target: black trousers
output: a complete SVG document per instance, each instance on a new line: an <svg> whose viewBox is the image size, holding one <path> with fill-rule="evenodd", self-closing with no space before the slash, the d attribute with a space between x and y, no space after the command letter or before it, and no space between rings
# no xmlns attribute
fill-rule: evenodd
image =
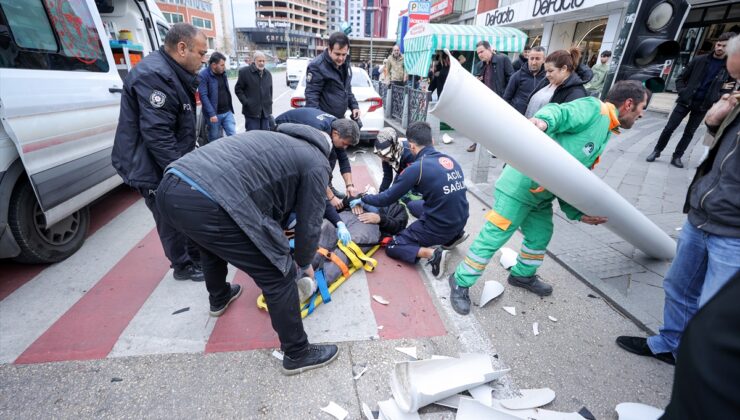
<svg viewBox="0 0 740 420"><path fill-rule="evenodd" d="M200 259L200 254L195 244L188 240L186 236L179 232L165 220L156 205L156 196L154 190L140 189L138 192L143 196L146 205L151 212L154 218L158 234L166 256L171 263L171 267L175 269L180 269L194 263L198 263Z"/></svg>
<svg viewBox="0 0 740 420"><path fill-rule="evenodd" d="M283 275L220 206L174 175L166 174L157 192L157 205L167 221L179 231L197 244L201 254L201 264L211 305L221 305L229 298L230 286L226 281L227 262L247 273L262 291L268 306L272 325L279 337L282 350L291 357L301 354L307 348L308 340L301 321L298 292L295 282L296 270L294 263L288 275Z"/></svg>
<svg viewBox="0 0 740 420"><path fill-rule="evenodd" d="M671 399L662 419L740 419L740 349L740 273L738 273L705 305L696 314L687 327L680 344Z"/></svg>
<svg viewBox="0 0 740 420"><path fill-rule="evenodd" d="M677 103L670 115L667 123L663 130L655 147L656 151L662 152L665 148L670 140L671 136L684 118L689 114L689 119L685 128L682 136L673 153L673 157L682 157L689 145L697 129L702 122L708 110L702 110L701 101L697 101L688 106Z"/></svg>

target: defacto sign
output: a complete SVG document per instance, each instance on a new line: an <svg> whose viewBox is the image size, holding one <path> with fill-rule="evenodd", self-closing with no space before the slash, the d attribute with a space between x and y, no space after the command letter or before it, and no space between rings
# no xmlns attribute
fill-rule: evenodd
<svg viewBox="0 0 740 420"><path fill-rule="evenodd" d="M556 15L589 8L597 5L615 2L615 0L524 0L509 6L497 8L478 15L476 19L476 24L482 26L504 26L519 22Z"/></svg>

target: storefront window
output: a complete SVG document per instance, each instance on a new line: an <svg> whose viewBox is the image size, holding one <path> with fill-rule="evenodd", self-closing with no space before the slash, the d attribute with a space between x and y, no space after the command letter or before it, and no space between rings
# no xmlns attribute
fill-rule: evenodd
<svg viewBox="0 0 740 420"><path fill-rule="evenodd" d="M728 19L736 19L740 18L740 4L736 4L732 6L728 14Z"/></svg>
<svg viewBox="0 0 740 420"><path fill-rule="evenodd" d="M719 6L713 7L708 9L704 18L705 21L709 21L720 20L724 18L726 12L727 6Z"/></svg>
<svg viewBox="0 0 740 420"><path fill-rule="evenodd" d="M582 55L582 63L586 63L590 67L596 62L601 46L604 35L607 22L606 18L584 22L579 22L576 27L574 35L574 44L581 49Z"/></svg>

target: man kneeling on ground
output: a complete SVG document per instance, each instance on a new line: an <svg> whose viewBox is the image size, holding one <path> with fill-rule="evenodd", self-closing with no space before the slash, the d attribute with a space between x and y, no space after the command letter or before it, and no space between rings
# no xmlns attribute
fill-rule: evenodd
<svg viewBox="0 0 740 420"><path fill-rule="evenodd" d="M296 263L302 272L301 277L314 275L311 262L317 248L325 205L324 191L328 183L330 170L328 160L332 142L327 135L310 127L293 124L282 124L277 132L252 131L225 138L189 153L168 166L157 193L157 206L169 223L198 245L210 304L210 315L219 317L241 293L241 286L226 282L227 264L230 263L251 276L264 294L273 327L278 334L284 355L282 372L291 375L326 365L336 358L338 350L336 345L314 345L309 343L302 323L295 280L297 276ZM283 229L292 211L297 214L295 249L293 255Z"/></svg>
<svg viewBox="0 0 740 420"><path fill-rule="evenodd" d="M468 218L469 211L462 168L454 159L434 149L430 125L425 122L414 122L408 126L406 133L411 151L417 159L399 175L389 189L377 195L367 195L351 201L349 205L353 208L367 204L377 207L384 207L396 202L413 189L421 193L424 198L423 212L418 220L394 237L386 249L387 256L414 264L420 258L425 258L432 269L432 274L438 276L444 272L447 251L441 248L431 248L440 245L456 246L465 235L464 228Z"/></svg>

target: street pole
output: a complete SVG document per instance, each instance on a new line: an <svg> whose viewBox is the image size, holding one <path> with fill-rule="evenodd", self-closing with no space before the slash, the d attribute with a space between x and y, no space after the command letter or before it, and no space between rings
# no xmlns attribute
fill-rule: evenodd
<svg viewBox="0 0 740 420"><path fill-rule="evenodd" d="M371 17L370 28L371 33L370 36L370 61L372 67L373 57L373 50L374 28L374 9L370 9L370 19Z"/></svg>
<svg viewBox="0 0 740 420"><path fill-rule="evenodd" d="M286 62L289 57L290 59L290 47L289 34L289 30L290 26L288 26L287 25L285 34L286 34L287 49L286 60Z"/></svg>
<svg viewBox="0 0 740 420"><path fill-rule="evenodd" d="M239 68L240 61L239 58L238 41L237 32L235 24L235 17L234 13L233 0L230 0L231 15L232 21L233 43L233 47L237 63L237 68Z"/></svg>

